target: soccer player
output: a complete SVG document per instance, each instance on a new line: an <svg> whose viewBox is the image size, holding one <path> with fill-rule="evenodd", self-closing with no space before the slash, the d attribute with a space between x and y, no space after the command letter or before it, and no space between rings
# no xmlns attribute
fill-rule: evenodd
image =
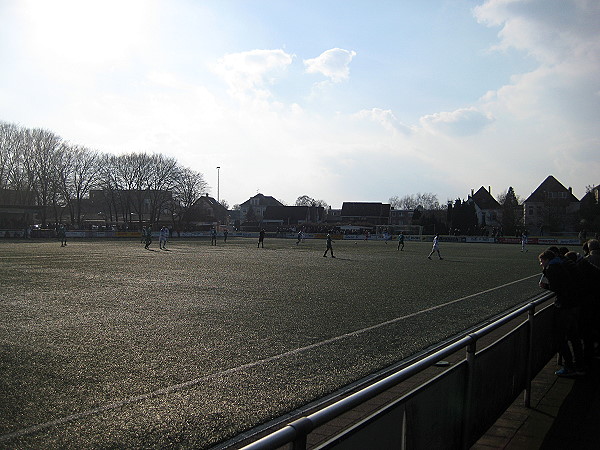
<svg viewBox="0 0 600 450"><path fill-rule="evenodd" d="M526 247L528 242L528 237L526 232L523 232L521 238L521 252L526 252L528 251Z"/></svg>
<svg viewBox="0 0 600 450"><path fill-rule="evenodd" d="M66 232L66 230L63 224L62 224L59 226L58 233L59 240L61 241L61 247L63 247L67 245Z"/></svg>
<svg viewBox="0 0 600 450"><path fill-rule="evenodd" d="M332 239L330 234L327 234L326 249L324 254L323 257L327 257L327 252L330 251L331 253L331 257L334 258L335 258L334 254L333 253L332 243Z"/></svg>
<svg viewBox="0 0 600 450"><path fill-rule="evenodd" d="M397 239L398 241L398 245L397 250L403 251L404 246L404 242L405 238L402 232L401 231Z"/></svg>
<svg viewBox="0 0 600 450"><path fill-rule="evenodd" d="M160 231L159 240L159 248L162 249L166 249L166 245L169 235L169 229L165 226L163 226Z"/></svg>
<svg viewBox="0 0 600 450"><path fill-rule="evenodd" d="M224 242L225 243L227 242L228 232L228 231L226 228L223 232Z"/></svg>
<svg viewBox="0 0 600 450"><path fill-rule="evenodd" d="M431 256L436 252L437 252L439 259L441 260L443 259L441 256L439 248L439 235L437 234L434 236L432 249L429 255L428 254L428 259L431 259Z"/></svg>
<svg viewBox="0 0 600 450"><path fill-rule="evenodd" d="M217 233L215 227L211 228L211 245L217 246Z"/></svg>
<svg viewBox="0 0 600 450"><path fill-rule="evenodd" d="M145 246L145 249L149 249L149 247L152 241L152 229L150 225L143 229Z"/></svg>
<svg viewBox="0 0 600 450"><path fill-rule="evenodd" d="M260 248L262 245L262 248L264 248L264 244L265 230L263 229L261 229L259 233L259 237L258 244L257 248Z"/></svg>

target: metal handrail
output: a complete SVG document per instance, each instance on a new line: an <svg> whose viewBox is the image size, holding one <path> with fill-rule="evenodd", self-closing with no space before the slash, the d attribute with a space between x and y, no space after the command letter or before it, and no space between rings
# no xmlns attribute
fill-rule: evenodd
<svg viewBox="0 0 600 450"><path fill-rule="evenodd" d="M246 450L268 450L275 449L292 442L295 450L305 449L307 436L314 429L321 426L404 381L432 366L447 357L464 348L468 349L468 356L472 351L474 355L476 342L481 338L524 314L528 312L528 320L532 320L536 307L548 301L555 295L551 292L547 292L530 301L526 304L511 311L490 323L474 331L470 331L457 340L416 362L350 395L307 416L299 418L280 429L242 448ZM526 390L530 389L530 372L528 382ZM525 400L527 404L529 398L526 392Z"/></svg>

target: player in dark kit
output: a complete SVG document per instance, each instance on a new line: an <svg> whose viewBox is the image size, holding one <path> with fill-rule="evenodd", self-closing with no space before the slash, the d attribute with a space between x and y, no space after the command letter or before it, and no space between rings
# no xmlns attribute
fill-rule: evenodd
<svg viewBox="0 0 600 450"><path fill-rule="evenodd" d="M260 248L262 246L263 249L264 247L264 243L265 231L266 230L262 229L261 230L259 233L259 237L258 244L257 248Z"/></svg>
<svg viewBox="0 0 600 450"><path fill-rule="evenodd" d="M61 224L58 229L57 233L60 241L61 243L61 247L63 247L67 245L66 230L64 226L64 225Z"/></svg>
<svg viewBox="0 0 600 450"><path fill-rule="evenodd" d="M145 249L148 249L152 242L152 230L151 226L147 226L143 231L144 241L145 245Z"/></svg>
<svg viewBox="0 0 600 450"><path fill-rule="evenodd" d="M335 258L334 253L333 255L332 240L330 234L328 234L327 237L327 241L326 245L327 245L325 253L324 253L323 257L327 257L327 252L330 251L331 253L332 258Z"/></svg>
<svg viewBox="0 0 600 450"><path fill-rule="evenodd" d="M402 232L398 235L397 241L398 239L398 245L397 250L399 250L403 251L404 246L404 242L405 238Z"/></svg>

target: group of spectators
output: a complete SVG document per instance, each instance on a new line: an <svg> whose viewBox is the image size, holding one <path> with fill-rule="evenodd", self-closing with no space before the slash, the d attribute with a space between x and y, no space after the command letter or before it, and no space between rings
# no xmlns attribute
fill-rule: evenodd
<svg viewBox="0 0 600 450"><path fill-rule="evenodd" d="M539 260L543 270L543 275L540 281L540 287L556 292L554 334L557 348L563 367L555 372L557 376L570 376L583 375L591 365L592 359L600 356L600 241L593 239L583 243L583 254L572 251L565 247L551 247L539 255Z"/></svg>

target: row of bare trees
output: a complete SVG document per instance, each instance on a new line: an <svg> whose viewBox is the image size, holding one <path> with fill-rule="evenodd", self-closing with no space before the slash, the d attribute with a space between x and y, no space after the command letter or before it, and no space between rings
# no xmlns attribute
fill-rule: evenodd
<svg viewBox="0 0 600 450"><path fill-rule="evenodd" d="M432 193L416 193L418 194L406 195L402 197L394 196L389 199L389 203L393 208L403 210L414 210L421 206L425 210L441 210L446 208L446 205L440 205L437 195Z"/></svg>
<svg viewBox="0 0 600 450"><path fill-rule="evenodd" d="M17 204L38 206L40 223L45 226L49 220L67 221L76 226L82 226L83 212L91 191L99 190L103 197L103 218L110 223L141 221L144 214L149 222L156 222L161 214L168 210L173 220L183 220L187 212L207 189L203 174L182 166L173 158L158 154L132 153L121 155L104 154L79 145L71 144L50 131L42 129L29 129L0 121L0 190L11 190ZM69 218L63 217L64 211L68 212Z"/></svg>

